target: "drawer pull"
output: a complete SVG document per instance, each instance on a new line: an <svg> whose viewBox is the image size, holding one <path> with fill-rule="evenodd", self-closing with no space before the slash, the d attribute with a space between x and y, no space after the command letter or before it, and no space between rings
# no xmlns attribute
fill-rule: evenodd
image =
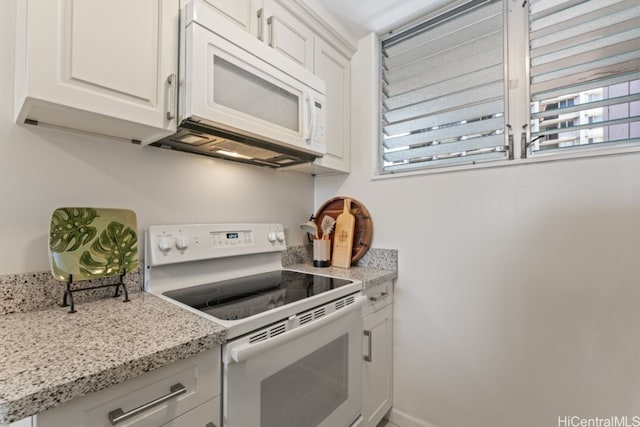
<svg viewBox="0 0 640 427"><path fill-rule="evenodd" d="M383 292L378 296L373 296L369 297L370 300L374 302L384 299L389 296L389 293L387 292Z"/></svg>
<svg viewBox="0 0 640 427"><path fill-rule="evenodd" d="M171 386L170 393L142 405L125 413L120 407L108 413L108 417L112 425L116 425L116 424L141 413L149 409L188 391L180 382Z"/></svg>

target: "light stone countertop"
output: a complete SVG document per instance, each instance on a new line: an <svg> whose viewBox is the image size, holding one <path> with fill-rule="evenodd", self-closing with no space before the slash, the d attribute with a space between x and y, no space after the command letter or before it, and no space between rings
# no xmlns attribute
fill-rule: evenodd
<svg viewBox="0 0 640 427"><path fill-rule="evenodd" d="M386 270L370 267L365 267L353 266L349 268L328 267L324 268L313 267L312 264L304 263L294 264L286 266L287 269L316 274L361 281L363 289L367 289L382 283L397 279L399 273L395 270Z"/></svg>
<svg viewBox="0 0 640 427"><path fill-rule="evenodd" d="M359 260L349 268L328 267L324 268L313 267L312 262L312 254L311 245L289 247L283 258L283 264L284 268L310 273L362 281L363 289L367 289L382 283L397 279L398 277L398 251L393 249L384 249L372 248Z"/></svg>
<svg viewBox="0 0 640 427"><path fill-rule="evenodd" d="M44 411L60 404L110 386L220 345L226 340L226 330L206 319L150 294L135 292L130 294L130 302L123 303L121 297L76 304L77 313L67 314L68 308L54 308L0 316L0 424L13 422Z"/></svg>
<svg viewBox="0 0 640 427"><path fill-rule="evenodd" d="M158 297L140 292L138 287L140 271L131 273L125 280L135 285L128 286L131 301L123 304L122 297L90 300L101 295L88 295L88 301L83 300L83 293L76 301L76 314L67 314L68 308L57 307L63 287L46 272L0 276L0 424L11 423L142 374L223 344L226 340L226 329ZM290 247L283 258L283 266L289 269L362 281L364 289L398 278L396 250L372 249L355 265L348 269L332 267L316 268L311 265L310 246ZM48 308L33 311L38 307Z"/></svg>

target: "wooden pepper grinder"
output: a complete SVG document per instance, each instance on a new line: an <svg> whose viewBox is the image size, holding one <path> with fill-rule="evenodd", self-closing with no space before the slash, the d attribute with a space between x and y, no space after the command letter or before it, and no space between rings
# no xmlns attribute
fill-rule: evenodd
<svg viewBox="0 0 640 427"><path fill-rule="evenodd" d="M332 267L349 268L351 264L353 240L355 223L355 217L350 213L351 199L345 199L344 201L343 212L337 217L333 244Z"/></svg>

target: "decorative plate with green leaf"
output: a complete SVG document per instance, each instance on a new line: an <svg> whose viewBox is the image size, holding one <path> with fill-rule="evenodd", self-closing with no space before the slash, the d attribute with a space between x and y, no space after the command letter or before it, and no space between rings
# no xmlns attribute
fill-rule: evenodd
<svg viewBox="0 0 640 427"><path fill-rule="evenodd" d="M132 210L80 207L66 207L56 209L52 214L49 236L49 249L51 270L56 280L67 281L72 274L73 281L92 279L123 274L137 268L138 261L137 252L137 223L136 214Z"/></svg>

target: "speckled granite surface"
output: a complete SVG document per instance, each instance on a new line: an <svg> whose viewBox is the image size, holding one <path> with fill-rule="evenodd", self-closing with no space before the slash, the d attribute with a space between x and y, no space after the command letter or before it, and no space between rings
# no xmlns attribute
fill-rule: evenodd
<svg viewBox="0 0 640 427"><path fill-rule="evenodd" d="M385 270L398 270L398 251L393 249L387 249L371 248L365 253L363 257L354 264L354 266L361 267L368 267ZM282 257L283 266L287 267L293 265L299 264L312 263L312 249L311 245L300 245L287 248Z"/></svg>
<svg viewBox="0 0 640 427"><path fill-rule="evenodd" d="M326 275L336 277L362 281L363 285L363 290L391 280L395 280L398 276L397 271L391 270L383 270L378 268L362 267L353 266L347 269L335 267L319 268L314 267L310 264L294 264L286 267L289 269L321 275Z"/></svg>
<svg viewBox="0 0 640 427"><path fill-rule="evenodd" d="M65 308L51 308L34 312L8 314L0 317L0 424L12 422L40 412L65 402L118 383L222 344L226 338L226 331L208 320L152 295L138 292L130 294L131 302L123 303L121 298L111 298L77 304L78 313L70 315Z"/></svg>
<svg viewBox="0 0 640 427"><path fill-rule="evenodd" d="M283 266L290 269L317 274L326 275L345 278L353 280L359 280L363 282L363 288L366 289L390 280L394 280L398 277L397 264L397 250L380 249L372 248L358 261L352 267L347 269L334 267L318 268L312 266L312 253L310 245L290 247L283 256Z"/></svg>
<svg viewBox="0 0 640 427"><path fill-rule="evenodd" d="M61 303L66 284L65 282L57 281L49 271L29 273L4 275L0 276L0 315L46 309ZM74 294L74 301L77 303L95 300L113 294L115 288L101 288ZM141 291L141 268L126 275L124 281L130 294ZM73 288L87 287L118 282L118 277L110 277L102 279L90 280L75 283Z"/></svg>
<svg viewBox="0 0 640 427"><path fill-rule="evenodd" d="M222 344L226 339L226 330L199 316L152 295L141 293L141 269L127 275L125 281L132 301L123 304L122 298L104 298L112 294L113 288L100 289L75 294L77 313L69 315L66 308L56 307L62 298L65 284L54 279L50 272L41 272L0 276L0 405L0 424L12 422L118 383ZM362 281L365 288L397 278L397 251L371 248L351 269L312 267L311 245L291 247L283 253L283 264L286 268ZM118 278L108 278L100 280L83 282L85 286L110 283Z"/></svg>
<svg viewBox="0 0 640 427"><path fill-rule="evenodd" d="M398 250L387 249L371 248L365 254L362 258L355 263L355 266L381 269L386 270L398 270Z"/></svg>

